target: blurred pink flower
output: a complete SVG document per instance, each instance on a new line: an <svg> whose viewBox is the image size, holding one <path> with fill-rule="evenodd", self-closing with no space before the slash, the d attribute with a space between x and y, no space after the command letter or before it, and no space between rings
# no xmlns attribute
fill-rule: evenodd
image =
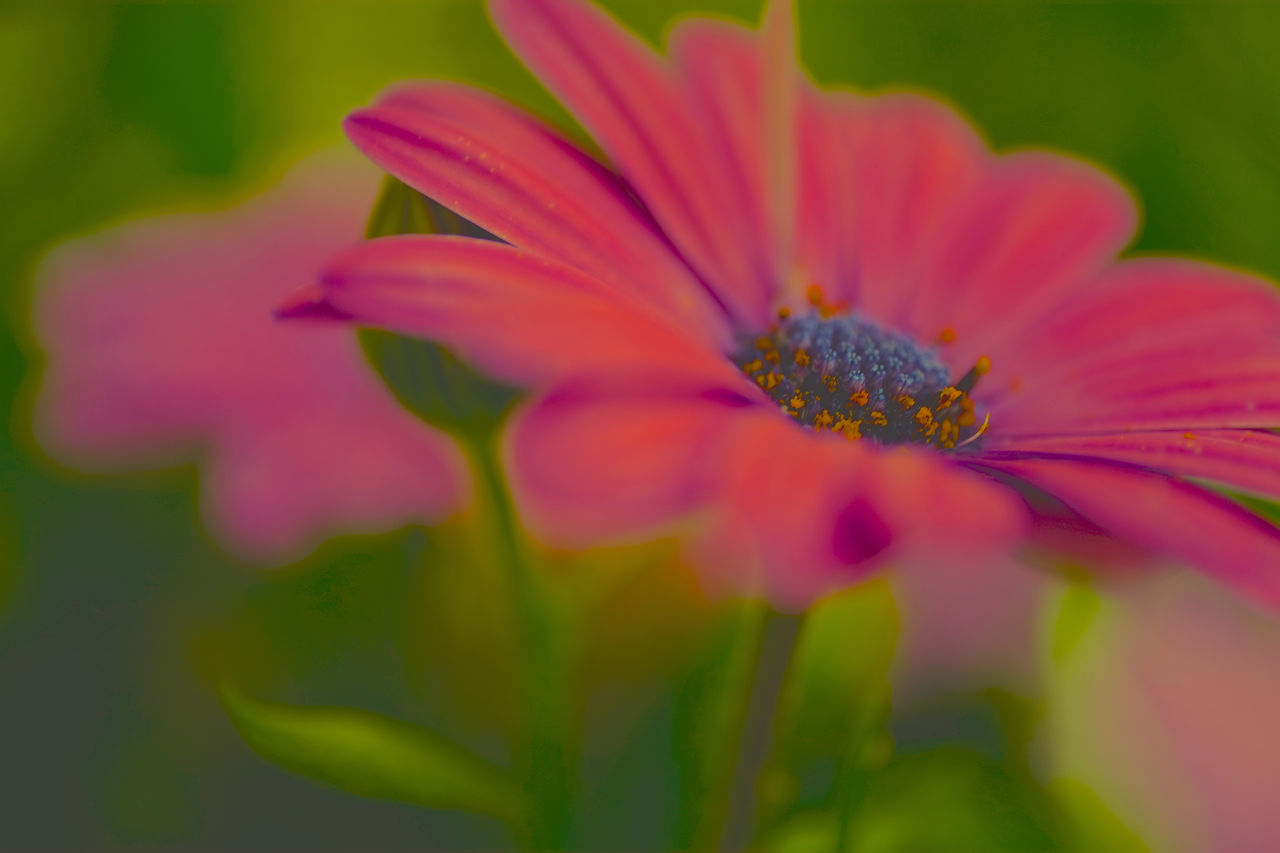
<svg viewBox="0 0 1280 853"><path fill-rule="evenodd" d="M1280 626L1272 615L1251 608L1192 576L1171 575L1126 587L1119 596L1103 601L1078 645L1059 666L1053 684L1050 720L1055 772L1087 784L1156 850L1173 852L1264 853L1280 849L1280 815L1274 805L1280 785L1280 739L1275 722L1280 716Z"/></svg>
<svg viewBox="0 0 1280 853"><path fill-rule="evenodd" d="M892 584L901 625L894 665L894 701L897 706L951 692L959 693L993 687L1037 697L1041 690L1041 657L1038 636L1046 596L1053 586L1052 576L1011 560L995 560L990 563L957 567L946 563L927 566L907 565L892 573Z"/></svg>
<svg viewBox="0 0 1280 853"><path fill-rule="evenodd" d="M34 321L48 360L35 411L37 440L57 459L78 468L121 471L201 459L204 514L213 533L240 556L275 564L300 555L330 532L383 531L404 523L430 521L458 507L467 495L465 471L455 446L402 409L365 362L352 332L341 328L279 323L270 309L293 285L313 278L326 255L361 238L362 224L377 191L377 173L345 156L310 160L267 194L227 211L167 216L124 225L56 249L38 270Z"/></svg>
<svg viewBox="0 0 1280 853"><path fill-rule="evenodd" d="M1183 478L1196 476L1280 497L1280 438L1256 428L1280 425L1280 300L1265 281L1206 264L1156 258L1116 261L1137 226L1133 199L1115 180L1081 162L1041 151L995 156L959 115L927 97L818 91L797 68L790 5L772 3L760 33L720 21L687 18L673 29L665 59L592 6L577 0L490 0L491 15L514 50L576 115L610 160L607 167L539 120L483 92L440 82L398 86L346 120L349 138L382 168L510 243L416 236L366 242L330 262L317 286L295 294L284 313L343 317L445 342L487 370L537 390L512 423L506 448L514 488L532 528L549 542L570 545L643 535L685 518L698 528L691 551L712 582L762 590L781 606L799 606L886 563L976 564L1027 540L1030 522L1069 541L1114 541L1180 559L1280 603L1280 535L1242 508Z"/></svg>

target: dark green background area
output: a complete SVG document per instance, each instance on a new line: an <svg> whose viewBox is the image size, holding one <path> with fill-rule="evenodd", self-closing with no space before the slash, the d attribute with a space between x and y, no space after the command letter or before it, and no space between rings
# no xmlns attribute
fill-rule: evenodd
<svg viewBox="0 0 1280 853"><path fill-rule="evenodd" d="M238 680L277 698L348 703L424 721L447 722L483 750L501 750L456 718L414 670L441 635L422 623L416 564L433 539L421 530L332 544L300 566L272 575L235 564L208 541L197 520L195 469L114 478L82 476L59 469L37 452L28 422L35 352L27 316L31 274L45 250L66 239L131 217L259 188L294 156L339 139L338 120L384 84L402 77L449 76L500 91L564 123L567 119L506 51L488 26L481 4L470 0L271 0L241 3L10 2L0 9L0 397L13 402L0 449L0 847L150 845L346 847L490 846L502 840L481 821L348 797L266 764L240 743L210 691L211 669L230 667ZM874 89L905 86L937 92L972 118L995 147L1050 146L1094 159L1130 184L1142 198L1146 223L1136 248L1190 253L1280 277L1280 62L1276 57L1280 5L1268 3L949 3L800 1L802 56L818 81ZM670 0L620 0L607 4L644 36L657 40L670 16L690 6ZM701 7L754 19L757 3L719 1Z"/></svg>

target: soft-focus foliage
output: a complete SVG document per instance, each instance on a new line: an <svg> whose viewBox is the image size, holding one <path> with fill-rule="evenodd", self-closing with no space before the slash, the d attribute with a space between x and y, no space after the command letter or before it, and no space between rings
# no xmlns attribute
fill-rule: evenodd
<svg viewBox="0 0 1280 853"><path fill-rule="evenodd" d="M245 696L233 687L224 684L220 693L230 716L249 746L278 764L362 796L405 801L432 809L463 809L510 820L518 818L522 810L520 789L511 779L428 730L379 715L347 708L292 706L263 702Z"/></svg>
<svg viewBox="0 0 1280 853"><path fill-rule="evenodd" d="M291 705L357 707L431 728L497 766L505 763L516 728L516 644L501 572L468 552L471 533L459 527L336 540L278 575L252 573L209 545L198 523L195 470L100 479L52 469L33 446L30 421L36 355L29 319L31 273L53 245L141 216L259 190L304 152L340 142L339 117L397 78L456 77L491 88L563 123L564 114L515 63L473 1L168 4L51 3L21 0L0 7L0 281L5 282L0 385L13 406L0 446L0 695L7 722L0 743L8 781L0 846L499 847L507 837L484 819L347 795L266 763L244 743L213 698L217 678ZM1187 252L1280 277L1280 195L1272 153L1280 148L1280 68L1272 58L1280 10L1268 4L845 3L799 0L805 62L822 83L920 87L939 93L973 118L997 149L1043 144L1088 156L1130 181L1147 207L1138 251ZM1133 695L1135 664L1105 663L1110 642L1127 658L1137 637L1149 672L1174 672L1174 706L1188 711L1160 732L1215 790L1167 793L1168 769L1095 740L1103 728L1049 726L1050 751L1070 759L1032 779L1017 746L1038 709L979 696L985 680L950 686L965 702L912 693L869 756L883 783L864 787L876 814L856 834L860 850L928 850L941 831L973 833L970 849L1139 850L1125 823L1161 850L1171 836L1202 840L1222 826L1264 833L1229 810L1258 793L1266 768L1210 761L1233 753L1241 701L1264 721L1280 712L1272 697L1221 681L1271 640L1206 640L1188 669L1156 607L1125 599L1120 616L1106 603L1058 631L1047 666L1062 668L1048 697L1140 714L1152 696ZM582 628L587 686L577 708L584 727L585 804L577 832L584 844L663 849L690 832L688 815L665 825L652 814L682 815L679 792L700 774L670 744L696 742L707 726L676 686L710 656L722 613L706 606L685 570L649 571L600 600ZM754 20L755 0L614 0L603 4L654 41L674 14L699 8ZM793 815L778 827L777 849L830 850L835 818L817 811ZM1270 617L1217 618L1211 607L1209 633L1272 634ZM1040 783L1058 771L1048 790L1080 816L1081 831L1060 831ZM1261 726L1250 753L1265 757L1275 735ZM551 561L564 577L591 566ZM1021 817L992 805L1023 803ZM909 591L899 608L910 631Z"/></svg>

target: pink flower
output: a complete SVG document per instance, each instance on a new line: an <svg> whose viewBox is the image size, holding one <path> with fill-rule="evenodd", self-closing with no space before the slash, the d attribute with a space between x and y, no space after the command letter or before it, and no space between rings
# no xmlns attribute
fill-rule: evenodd
<svg viewBox="0 0 1280 853"><path fill-rule="evenodd" d="M212 531L240 556L273 563L299 556L328 532L385 530L405 523L432 520L458 507L468 491L461 460L455 446L402 409L365 362L352 333L340 328L277 323L270 309L289 288L314 276L325 256L357 239L377 188L377 175L356 162L328 157L303 165L270 193L225 212L168 216L121 226L56 249L39 270L34 308L38 335L48 357L36 410L36 437L55 458L85 470L122 470L201 459L204 509Z"/></svg>
<svg viewBox="0 0 1280 853"><path fill-rule="evenodd" d="M1053 577L1013 561L993 560L984 564L957 567L947 563L926 566L906 565L893 573L892 582L900 623L897 651L894 660L894 706L907 706L914 700L993 687L1026 695L1038 695L1041 690L1041 658L1037 640L1045 602Z"/></svg>
<svg viewBox="0 0 1280 853"><path fill-rule="evenodd" d="M1187 479L1193 476L1280 497L1280 438L1260 429L1280 425L1280 301L1267 282L1207 264L1157 258L1117 260L1138 222L1132 198L1114 179L1076 160L1035 150L996 156L957 114L927 97L818 91L796 68L789 5L773 3L761 32L702 18L679 22L663 58L593 7L577 0L490 0L491 13L510 45L585 126L609 160L605 166L546 124L487 94L444 82L397 86L346 119L349 138L381 167L510 243L418 236L373 240L331 260L317 286L296 294L284 313L322 313L442 341L485 369L536 390L511 424L506 451L515 492L533 529L550 543L577 545L688 525L692 553L712 582L761 589L781 606L798 606L888 563L978 564L1042 531L1175 557L1280 603L1280 535L1250 513Z"/></svg>
<svg viewBox="0 0 1280 853"><path fill-rule="evenodd" d="M1250 608L1193 577L1171 574L1151 583L1134 584L1102 602L1079 641L1055 670L1049 717L1056 774L1085 783L1156 850L1176 852L1259 853L1280 849L1280 818L1273 804L1280 784L1280 740L1275 731L1280 710L1280 672L1274 664L1280 652L1280 628L1273 615Z"/></svg>

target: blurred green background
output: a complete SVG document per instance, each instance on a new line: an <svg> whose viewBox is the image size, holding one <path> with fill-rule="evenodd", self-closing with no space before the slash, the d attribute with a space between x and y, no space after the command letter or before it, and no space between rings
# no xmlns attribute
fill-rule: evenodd
<svg viewBox="0 0 1280 853"><path fill-rule="evenodd" d="M450 77L492 88L564 123L565 116L496 39L477 0L262 0L258 2L128 3L5 0L0 9L0 269L3 291L0 396L12 402L0 462L0 846L414 847L495 846L503 838L483 820L354 798L273 767L244 746L210 691L215 671L276 699L355 705L445 727L482 753L502 757L491 693L456 691L501 656L501 641L472 636L487 599L460 581L417 572L423 552L441 553L441 536L425 530L335 541L297 567L268 574L236 565L208 541L197 520L194 467L157 474L93 479L60 469L37 452L28 425L35 353L27 318L30 275L45 251L59 242L133 217L264 188L294 157L340 139L338 120L385 84L404 77ZM948 3L800 1L802 57L818 81L873 89L904 86L937 92L971 117L995 147L1050 146L1095 160L1136 188L1147 214L1137 248L1195 254L1280 277L1280 64L1275 57L1280 5L1269 3ZM639 662L606 661L601 668L660 669L682 636L696 637L704 615L662 596L629 598L632 639L601 637L601 648L642 646L646 623L685 626ZM698 8L754 20L757 1L609 0L605 4L644 36L657 41L671 16ZM445 657L452 694L442 699L429 671ZM641 814L634 846L656 845ZM670 804L656 791L652 809Z"/></svg>

